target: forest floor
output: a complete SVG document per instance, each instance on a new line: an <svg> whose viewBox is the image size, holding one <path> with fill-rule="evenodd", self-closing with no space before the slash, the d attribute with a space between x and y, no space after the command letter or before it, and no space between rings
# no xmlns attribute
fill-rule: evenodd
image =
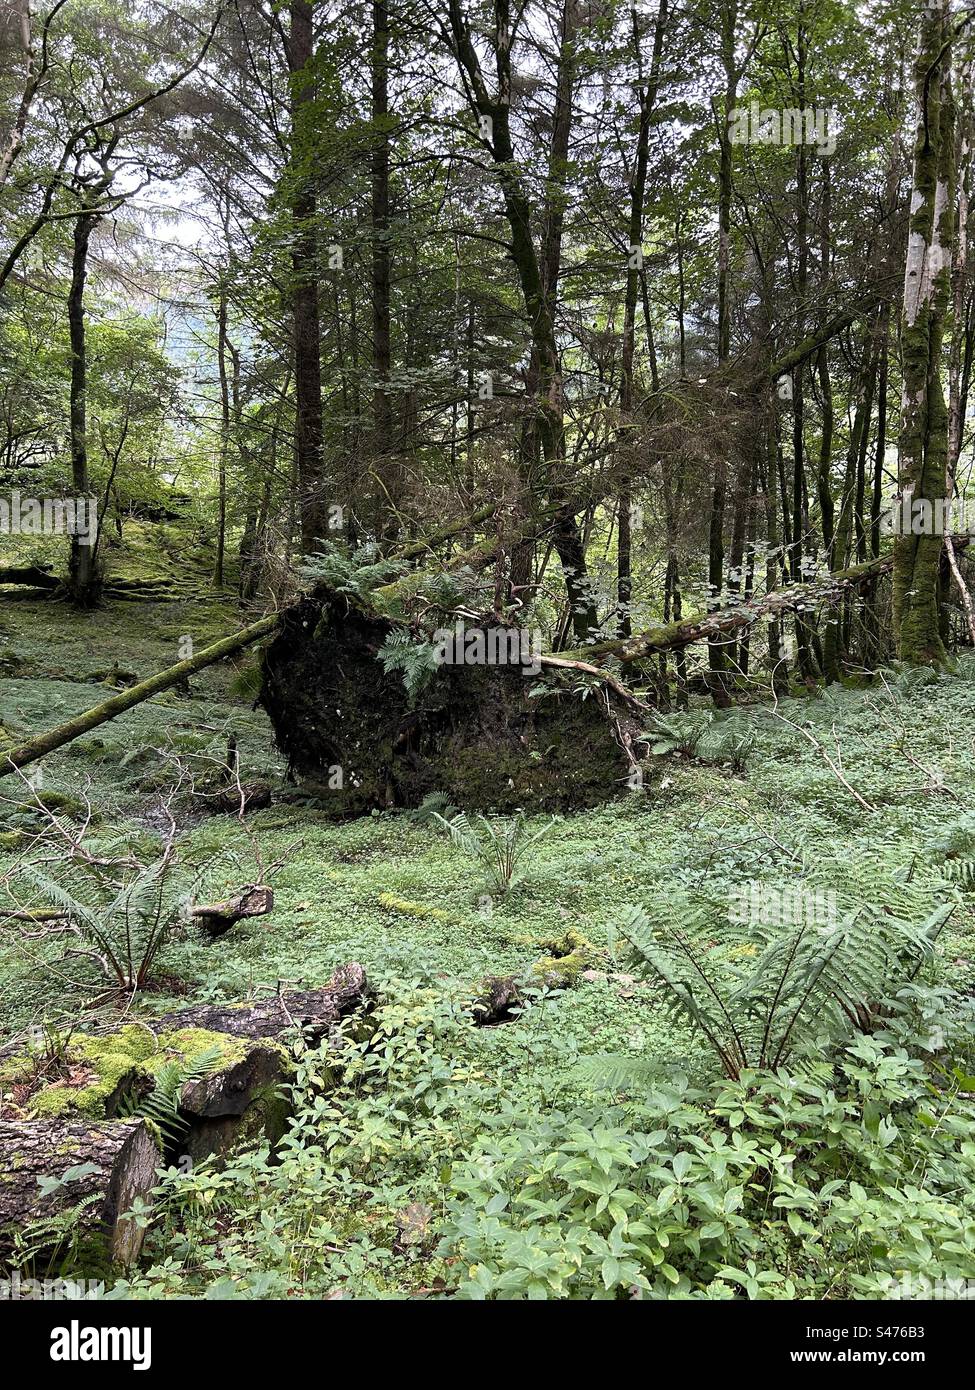
<svg viewBox="0 0 975 1390"><path fill-rule="evenodd" d="M219 761L231 732L237 737L243 780L270 779L276 802L244 819L177 806L182 857L201 864L230 849L213 870L204 895L217 898L274 865L272 915L240 924L211 944L189 929L176 933L158 964L164 985L135 1001L145 1018L189 1002L251 998L286 985L320 986L343 961L358 960L382 997L422 999L449 1010L475 994L486 975L515 973L532 980L534 967L570 929L586 939L586 971L567 989L542 994L521 1018L498 1028L466 1029L463 1063L526 1113L555 1113L594 1094L583 1059L610 1053L656 1060L698 1083L714 1074L714 1061L689 1026L665 1014L655 988L637 981L616 954L611 924L624 905L641 904L657 924L727 915L732 888L754 881L834 895L839 915L859 909L919 923L949 897L956 907L942 937L935 977L967 992L975 982L975 896L962 891L945 865L975 857L975 661L965 658L952 676L891 674L866 689L833 687L818 697L740 709L712 721L703 709L693 716L705 730L693 757L672 750L654 758L642 792L621 791L600 810L558 817L532 851L524 880L504 896L489 896L478 866L433 821L394 811L342 823L287 784L264 713L253 710L254 657L194 676L191 691L157 696L46 760L40 788L8 776L0 790L0 873L17 861L43 820L36 792L73 826L94 806L99 838L119 832L151 855L160 835L154 807L177 766ZM232 606L210 598L163 604L112 603L93 615L79 615L46 600L6 601L0 621L0 724L12 736L50 727L106 697L98 676L114 666L141 678L174 662L180 637L191 632L198 646L238 625ZM57 939L29 938L10 921L0 924L0 1017L5 1038L39 1022L76 1017L98 986L79 963L62 967ZM343 1256L340 1279L395 1292L441 1274L403 1272L402 1227L392 1223L381 1274ZM203 1281L231 1276L256 1295L268 1289L253 1273L269 1265L266 1253L239 1269L213 1258ZM405 1177L386 1194L369 1189L390 1223L394 1207L418 1203L416 1182ZM308 1270L298 1276L283 1255L283 1288L316 1286ZM433 1173L424 1189L430 1212L445 1180ZM169 1236L155 1252L163 1264L180 1252ZM146 1291L168 1287L160 1275Z"/></svg>

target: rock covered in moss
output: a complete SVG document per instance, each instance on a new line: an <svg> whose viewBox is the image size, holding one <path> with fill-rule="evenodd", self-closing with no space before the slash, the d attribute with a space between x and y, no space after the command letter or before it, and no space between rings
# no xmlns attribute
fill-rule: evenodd
<svg viewBox="0 0 975 1390"><path fill-rule="evenodd" d="M532 974L550 988L564 988L576 982L594 963L599 957L599 951L576 929L570 928L561 937L543 940L540 945L549 953L534 963Z"/></svg>

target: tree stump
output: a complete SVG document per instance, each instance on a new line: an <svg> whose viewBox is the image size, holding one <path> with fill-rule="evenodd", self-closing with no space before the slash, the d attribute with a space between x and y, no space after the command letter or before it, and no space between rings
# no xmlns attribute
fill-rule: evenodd
<svg viewBox="0 0 975 1390"><path fill-rule="evenodd" d="M481 994L474 1002L472 1009L473 1020L476 1026L491 1026L512 1020L524 1006L524 1000L521 994L517 977L513 976L490 977L484 981Z"/></svg>

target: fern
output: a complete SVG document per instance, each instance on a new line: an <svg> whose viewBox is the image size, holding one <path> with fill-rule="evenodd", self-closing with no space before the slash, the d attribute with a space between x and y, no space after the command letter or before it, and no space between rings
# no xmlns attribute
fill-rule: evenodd
<svg viewBox="0 0 975 1390"><path fill-rule="evenodd" d="M480 863L485 871L489 888L502 895L523 879L524 874L520 867L529 851L552 829L554 819L533 834L526 835L527 821L523 811L508 821L493 820L479 814L475 824L462 812L450 819L434 812L434 818L444 826L456 844Z"/></svg>
<svg viewBox="0 0 975 1390"><path fill-rule="evenodd" d="M935 862L941 862L941 871L945 879L967 890L975 888L975 813L966 812L948 824L931 842L931 855Z"/></svg>
<svg viewBox="0 0 975 1390"><path fill-rule="evenodd" d="M405 688L412 704L439 669L435 646L422 641L415 641L406 629L395 629L387 638L378 654L386 673L397 671L402 673Z"/></svg>
<svg viewBox="0 0 975 1390"><path fill-rule="evenodd" d="M855 912L834 928L819 928L809 923L785 929L760 923L714 925L694 916L684 923L656 928L642 907L630 907L620 917L617 930L629 941L642 972L663 987L665 1008L697 1029L715 1051L727 1076L736 1080L745 1069L778 1069L798 1049L824 1036L871 1026L878 1001L915 974L931 953L951 908L940 907L919 927L880 915Z"/></svg>
<svg viewBox="0 0 975 1390"><path fill-rule="evenodd" d="M451 821L458 813L458 809L451 802L448 794L436 791L425 795L419 806L404 813L405 819L415 824L422 825L427 825L439 819L442 823Z"/></svg>
<svg viewBox="0 0 975 1390"><path fill-rule="evenodd" d="M318 553L305 557L298 571L303 577L324 583L331 591L363 599L373 590L402 571L400 563L383 558L375 542L367 542L353 551L342 545L329 541L321 543Z"/></svg>
<svg viewBox="0 0 975 1390"><path fill-rule="evenodd" d="M604 1054L581 1059L576 1065L574 1070L579 1079L597 1089L612 1091L645 1091L660 1077L660 1061L624 1054Z"/></svg>
<svg viewBox="0 0 975 1390"><path fill-rule="evenodd" d="M167 1062L155 1073L153 1089L140 1099L126 1098L118 1110L122 1118L144 1117L156 1125L166 1140L175 1144L189 1129L189 1120L180 1113L180 1100L185 1087L203 1080L213 1073L222 1058L220 1046L214 1046L199 1053L191 1062L182 1062L176 1059Z"/></svg>
<svg viewBox="0 0 975 1390"><path fill-rule="evenodd" d="M168 936L184 918L186 904L193 898L220 857L230 857L227 851L187 872L169 852L133 869L132 862L88 857L69 859L56 878L39 864L23 864L21 874L48 905L61 909L81 936L92 945L104 975L120 988L129 992L144 986L153 965Z"/></svg>
<svg viewBox="0 0 975 1390"><path fill-rule="evenodd" d="M674 753L703 762L719 764L728 763L736 773L744 771L749 757L755 746L756 740L753 734L738 733L733 729L723 727L726 722L718 713L711 711L671 717L656 716L643 738L649 745L649 753L655 757Z"/></svg>

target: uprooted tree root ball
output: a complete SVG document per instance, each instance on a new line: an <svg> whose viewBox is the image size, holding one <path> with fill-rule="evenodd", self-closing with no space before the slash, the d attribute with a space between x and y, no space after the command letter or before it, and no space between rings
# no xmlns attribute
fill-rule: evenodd
<svg viewBox="0 0 975 1390"><path fill-rule="evenodd" d="M629 727L631 718L608 689L583 696L549 678L541 693L539 680L516 666L442 666L412 704L399 673L385 673L376 655L397 625L342 596L320 590L284 614L277 634L265 651L261 700L292 771L337 814L354 815L377 808L416 807L435 790L474 810L526 808L561 811L597 805L625 787L630 766L616 726Z"/></svg>

